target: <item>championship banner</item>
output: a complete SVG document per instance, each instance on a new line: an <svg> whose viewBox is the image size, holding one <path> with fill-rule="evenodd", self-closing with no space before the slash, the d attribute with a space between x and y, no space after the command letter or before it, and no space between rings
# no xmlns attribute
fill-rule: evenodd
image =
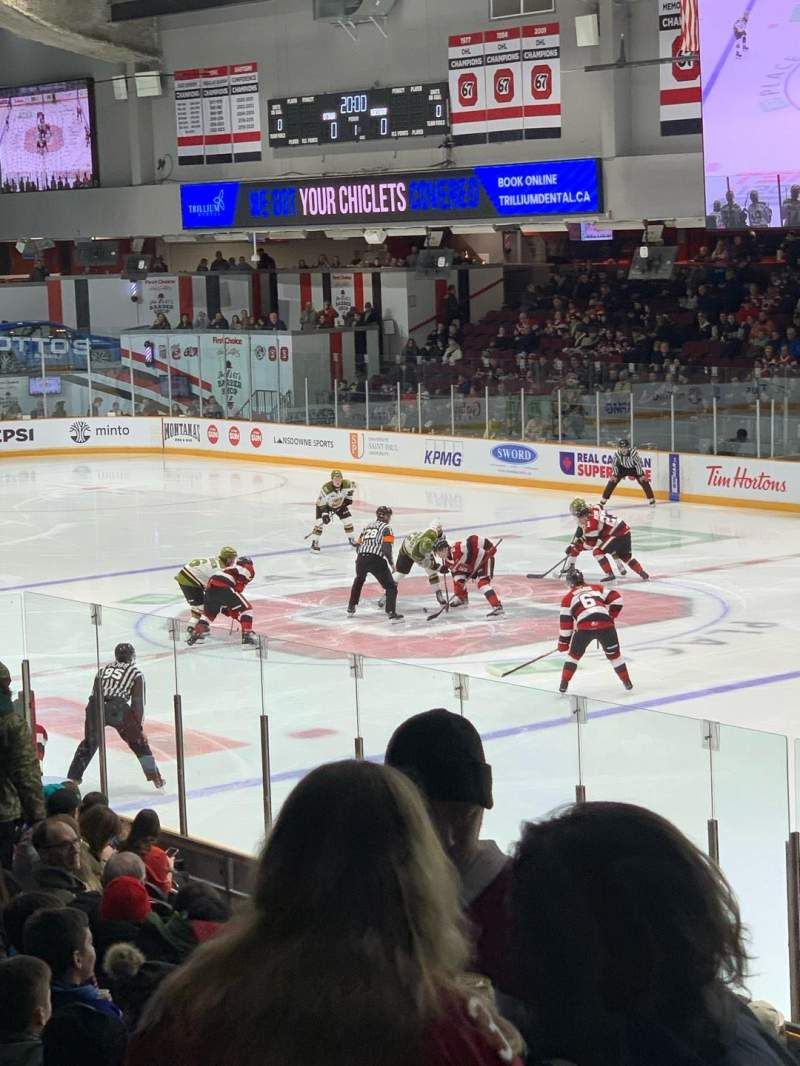
<svg viewBox="0 0 800 1066"><path fill-rule="evenodd" d="M523 81L521 55L521 29L517 27L511 29L491 30L484 33L484 60L486 109L488 142L499 141L521 140L523 136Z"/></svg>
<svg viewBox="0 0 800 1066"><path fill-rule="evenodd" d="M484 68L484 33L479 33L451 36L448 40L448 54L451 128L453 142L459 144L469 144L486 143L487 135L486 121L487 117Z"/></svg>
<svg viewBox="0 0 800 1066"><path fill-rule="evenodd" d="M214 164L229 163L233 161L229 69L228 65L219 67L203 69L201 73L205 159L205 164Z"/></svg>
<svg viewBox="0 0 800 1066"><path fill-rule="evenodd" d="M560 52L560 28L558 23L522 26L522 75L525 139L560 138L562 125Z"/></svg>
<svg viewBox="0 0 800 1066"><path fill-rule="evenodd" d="M702 133L700 65L699 60L688 60L684 57L691 50L685 45L682 15L686 0L659 0L658 15L659 39L659 58L673 60L673 62L660 64L660 131L662 136L693 134Z"/></svg>
<svg viewBox="0 0 800 1066"><path fill-rule="evenodd" d="M343 318L356 303L355 294L355 276L351 273L334 273L330 275L331 291L331 301L339 316ZM363 303L361 309L363 310Z"/></svg>
<svg viewBox="0 0 800 1066"><path fill-rule="evenodd" d="M200 73L198 69L175 71L174 85L178 165L201 165L204 161L203 134L203 110Z"/></svg>
<svg viewBox="0 0 800 1066"><path fill-rule="evenodd" d="M260 161L262 157L261 146L261 129L258 66L256 62L230 66L230 98L234 162Z"/></svg>

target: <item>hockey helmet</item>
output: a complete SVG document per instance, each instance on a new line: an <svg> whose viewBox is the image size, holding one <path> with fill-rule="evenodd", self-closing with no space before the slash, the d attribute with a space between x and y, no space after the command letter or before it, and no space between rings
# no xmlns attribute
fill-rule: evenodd
<svg viewBox="0 0 800 1066"><path fill-rule="evenodd" d="M580 517L589 513L589 506L583 498L574 498L570 505L570 513L577 517Z"/></svg>
<svg viewBox="0 0 800 1066"><path fill-rule="evenodd" d="M135 659L135 649L130 643L124 642L116 645L114 652L115 660L120 663L132 663Z"/></svg>
<svg viewBox="0 0 800 1066"><path fill-rule="evenodd" d="M441 535L435 541L432 549L434 554L444 557L448 553L450 546L445 536Z"/></svg>
<svg viewBox="0 0 800 1066"><path fill-rule="evenodd" d="M344 481L342 471L337 469L331 471L330 478L331 482L337 479Z"/></svg>
<svg viewBox="0 0 800 1066"><path fill-rule="evenodd" d="M237 551L233 548L229 546L225 546L219 550L218 557L219 562L223 565L228 565L234 562L237 557Z"/></svg>
<svg viewBox="0 0 800 1066"><path fill-rule="evenodd" d="M381 505L376 510L376 515L377 519L384 522L388 522L391 519L393 512L391 508L385 505Z"/></svg>
<svg viewBox="0 0 800 1066"><path fill-rule="evenodd" d="M630 449L630 439L622 437L618 441L618 447L620 451L624 452L628 452Z"/></svg>
<svg viewBox="0 0 800 1066"><path fill-rule="evenodd" d="M586 583L582 572L575 568L569 568L566 573L565 580L570 587L577 587L582 586Z"/></svg>

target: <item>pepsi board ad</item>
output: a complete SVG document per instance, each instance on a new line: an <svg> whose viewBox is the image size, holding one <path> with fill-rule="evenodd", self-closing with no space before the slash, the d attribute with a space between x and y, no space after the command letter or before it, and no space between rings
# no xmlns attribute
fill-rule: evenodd
<svg viewBox="0 0 800 1066"><path fill-rule="evenodd" d="M394 222L426 223L474 219L499 220L600 213L603 209L600 160L581 159L453 169L445 173L428 171L370 176L237 182L233 181L181 185L182 228L187 229L313 227Z"/></svg>

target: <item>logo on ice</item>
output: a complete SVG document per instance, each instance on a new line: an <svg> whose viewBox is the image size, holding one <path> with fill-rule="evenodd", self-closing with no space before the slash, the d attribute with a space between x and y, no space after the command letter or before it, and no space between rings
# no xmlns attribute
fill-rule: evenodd
<svg viewBox="0 0 800 1066"><path fill-rule="evenodd" d="M447 440L433 440L430 447L425 449L424 456L424 465L443 467L461 467L463 460L463 442Z"/></svg>

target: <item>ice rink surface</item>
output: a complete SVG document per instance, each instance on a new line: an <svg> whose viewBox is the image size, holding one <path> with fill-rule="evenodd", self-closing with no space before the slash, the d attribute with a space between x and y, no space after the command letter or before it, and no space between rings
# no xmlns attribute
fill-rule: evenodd
<svg viewBox="0 0 800 1066"><path fill-rule="evenodd" d="M181 692L184 722L190 832L249 852L263 833L259 716L268 713L274 808L303 773L321 761L352 756L355 736L363 737L366 756L380 758L394 726L411 714L438 705L460 710L453 675L469 676L463 710L481 731L495 780L495 808L487 814L485 831L505 847L517 838L519 824L573 799L580 778L590 799L614 798L643 803L671 818L704 847L711 814L719 821L721 859L753 931L754 993L787 1007L784 842L794 815L795 740L800 706L798 518L777 513L664 503L652 508L632 497L616 497L610 508L633 527L634 553L654 578L648 584L631 575L615 583L625 598L620 635L635 687L628 694L598 651L586 653L570 689L586 699L587 720L576 724L569 698L557 695L561 655L552 656L502 682L499 673L554 647L563 582L526 580L558 560L574 529L568 493L345 472L359 483L353 511L358 528L380 503L394 507L393 527L398 538L439 518L452 542L475 531L501 539L494 582L507 616L488 621L484 597L473 588L469 606L428 622L423 607L435 606L424 577L412 575L399 587L404 623L390 625L375 605L380 589L369 579L355 619L345 614L354 556L336 520L326 528L320 556L308 550L314 499L328 472L319 468L180 459L4 460L0 472L3 491L0 656L17 680L24 653L30 658L39 719L50 732L44 772L52 779L64 774L83 729L84 709L98 659L108 661L118 640L131 640L147 682L147 731L168 786L161 796L145 781L132 754L107 730L111 800L122 812L155 806L166 824L177 825L173 693ZM258 632L268 635L265 655L243 647L226 620L202 646L184 645L187 612L173 575L190 557L213 554L226 543L255 558L256 578L250 589ZM84 777L84 789L98 787L97 759ZM580 561L588 579L601 573L586 553ZM353 677L350 654L363 655L363 676ZM91 623L90 603L103 605L99 631ZM170 633L171 618L180 619L175 643Z"/></svg>

